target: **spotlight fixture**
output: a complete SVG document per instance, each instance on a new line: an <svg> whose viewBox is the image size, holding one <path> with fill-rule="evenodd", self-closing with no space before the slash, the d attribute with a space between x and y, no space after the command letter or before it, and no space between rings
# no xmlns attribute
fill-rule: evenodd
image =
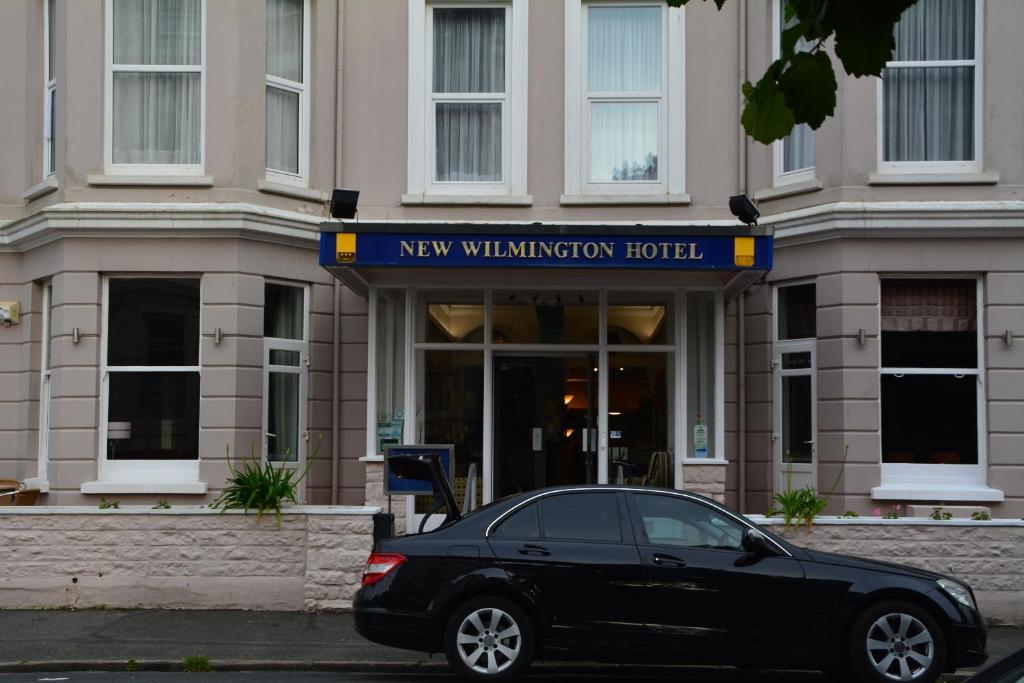
<svg viewBox="0 0 1024 683"><path fill-rule="evenodd" d="M330 204L330 214L333 218L344 219L350 219L354 218L356 214L359 194L359 190L353 190L336 188L333 192Z"/></svg>
<svg viewBox="0 0 1024 683"><path fill-rule="evenodd" d="M729 198L729 206L731 213L739 219L743 223L748 226L757 224L757 220L760 215L758 209L746 195L736 195Z"/></svg>

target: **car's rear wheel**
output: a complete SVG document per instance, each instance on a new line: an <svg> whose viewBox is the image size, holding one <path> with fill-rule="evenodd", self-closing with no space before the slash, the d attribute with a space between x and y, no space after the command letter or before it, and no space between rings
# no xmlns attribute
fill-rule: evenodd
<svg viewBox="0 0 1024 683"><path fill-rule="evenodd" d="M855 621L849 635L848 650L848 661L863 681L873 683L931 683L937 679L944 667L946 655L945 639L938 623L926 610L909 602L893 601L877 604L867 609Z"/></svg>
<svg viewBox="0 0 1024 683"><path fill-rule="evenodd" d="M453 670L462 677L471 680L511 680L520 676L531 663L535 650L534 628L527 614L513 601L496 596L483 596L471 600L459 606L450 617L445 632L445 649L448 661Z"/></svg>

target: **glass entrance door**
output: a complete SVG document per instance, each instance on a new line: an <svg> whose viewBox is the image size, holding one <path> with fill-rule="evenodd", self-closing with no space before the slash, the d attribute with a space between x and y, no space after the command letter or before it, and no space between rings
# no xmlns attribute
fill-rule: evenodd
<svg viewBox="0 0 1024 683"><path fill-rule="evenodd" d="M597 407L598 385L596 354L570 356L496 356L494 363L494 498L548 486L597 482Z"/></svg>
<svg viewBox="0 0 1024 683"><path fill-rule="evenodd" d="M775 411L773 436L775 465L775 491L780 492L789 488L798 489L807 486L817 487L816 460L816 383L815 342L793 342L782 345L775 360L774 377Z"/></svg>

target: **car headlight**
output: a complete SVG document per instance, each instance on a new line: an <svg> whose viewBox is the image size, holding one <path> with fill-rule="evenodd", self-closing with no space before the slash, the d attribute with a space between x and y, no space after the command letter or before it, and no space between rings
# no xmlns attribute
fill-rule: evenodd
<svg viewBox="0 0 1024 683"><path fill-rule="evenodd" d="M977 609L972 595L969 589L965 586L955 581L947 579L939 579L937 582L942 589L951 597L958 602L968 607L973 610Z"/></svg>

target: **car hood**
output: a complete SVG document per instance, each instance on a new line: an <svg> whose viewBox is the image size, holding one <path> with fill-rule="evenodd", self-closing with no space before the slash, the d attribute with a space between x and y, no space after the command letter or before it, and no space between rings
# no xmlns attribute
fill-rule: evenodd
<svg viewBox="0 0 1024 683"><path fill-rule="evenodd" d="M892 573L929 580L937 580L943 578L949 578L944 575L910 566L835 553L824 552L803 548L812 561L825 564Z"/></svg>

